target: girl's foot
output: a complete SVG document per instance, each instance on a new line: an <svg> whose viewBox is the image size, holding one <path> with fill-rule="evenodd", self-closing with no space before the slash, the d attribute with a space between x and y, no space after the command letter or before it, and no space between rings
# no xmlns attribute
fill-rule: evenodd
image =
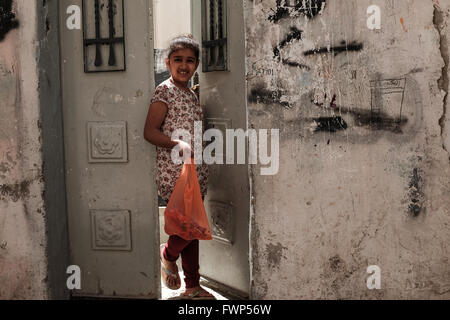
<svg viewBox="0 0 450 320"><path fill-rule="evenodd" d="M181 297L186 299L195 300L216 300L216 298L211 294L202 288L203 287L197 286L199 287L190 288L186 288L185 292L181 294Z"/></svg>
<svg viewBox="0 0 450 320"><path fill-rule="evenodd" d="M161 273L161 276L165 285L170 289L172 290L176 290L180 288L181 286L181 280L179 276L178 269L176 262L172 262L165 259L164 256L163 251L164 253L165 244L164 244L160 246Z"/></svg>

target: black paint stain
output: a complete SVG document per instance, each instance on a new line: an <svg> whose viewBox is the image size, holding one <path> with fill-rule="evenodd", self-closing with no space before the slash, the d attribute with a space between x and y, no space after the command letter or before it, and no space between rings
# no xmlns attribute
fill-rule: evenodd
<svg viewBox="0 0 450 320"><path fill-rule="evenodd" d="M279 104L284 107L289 109L291 107L289 103L284 101L280 101L280 100L284 93L280 90L273 90L275 91L268 90L262 86L257 86L253 88L252 87L248 100L251 103L275 104Z"/></svg>
<svg viewBox="0 0 450 320"><path fill-rule="evenodd" d="M290 16L291 12L299 13L305 16L310 19L313 18L319 14L323 8L326 2L325 0L276 0L276 10L272 10L273 14L268 17L268 20L275 23Z"/></svg>
<svg viewBox="0 0 450 320"><path fill-rule="evenodd" d="M335 132L345 130L349 127L343 118L339 116L335 116L337 117L322 117L313 119L317 126L315 130L315 132Z"/></svg>
<svg viewBox="0 0 450 320"><path fill-rule="evenodd" d="M298 29L295 27L291 27L289 32L283 40L279 43L277 47L275 47L273 51L274 53L274 57L279 57L280 55L280 49L284 48L285 46L295 40L301 41L302 39L302 35L303 31Z"/></svg>
<svg viewBox="0 0 450 320"><path fill-rule="evenodd" d="M268 20L275 23L282 19L283 19L289 16L290 11L289 9L282 6L281 5L282 0L277 0L277 8L273 15L269 16Z"/></svg>
<svg viewBox="0 0 450 320"><path fill-rule="evenodd" d="M0 41L3 41L7 33L13 29L17 28L19 26L19 22L15 19L15 15L12 11L11 13L12 7L12 0L0 0Z"/></svg>
<svg viewBox="0 0 450 320"><path fill-rule="evenodd" d="M336 102L336 98L337 98L336 94L334 94L331 102L330 103L330 108L335 109L337 107Z"/></svg>
<svg viewBox="0 0 450 320"><path fill-rule="evenodd" d="M310 71L311 68L308 66L304 64L299 63L295 61L293 61L286 59L282 59L282 63L285 65L292 67L296 67L302 69L306 69L304 70Z"/></svg>
<svg viewBox="0 0 450 320"><path fill-rule="evenodd" d="M349 44L348 44L344 41L342 41L340 46L336 46L328 48L329 47L323 47L311 50L305 51L304 54L306 56L325 53L331 53L335 55L336 56L341 53L350 51L357 52L361 51L363 49L364 45L355 41L354 41Z"/></svg>
<svg viewBox="0 0 450 320"><path fill-rule="evenodd" d="M403 133L402 127L408 123L408 119L404 117L393 117L383 112L373 112L372 110L368 110L359 108L345 108L340 106L336 106L332 109L341 114L348 114L352 116L354 120L354 124L359 127L367 127L372 130L377 131L387 131L399 134ZM312 101L315 105L322 108L327 109L323 104L319 104Z"/></svg>
<svg viewBox="0 0 450 320"><path fill-rule="evenodd" d="M412 174L410 178L409 187L409 193L410 203L408 207L408 212L410 216L414 217L418 217L422 211L423 207L422 206L422 201L423 197L422 186L423 182L420 169L414 168Z"/></svg>
<svg viewBox="0 0 450 320"><path fill-rule="evenodd" d="M375 115L370 111L368 112L351 112L355 117L355 125L363 127L368 127L372 130L389 131L393 133L403 133L402 128L409 120L403 117L393 117L389 116L384 113L378 113Z"/></svg>

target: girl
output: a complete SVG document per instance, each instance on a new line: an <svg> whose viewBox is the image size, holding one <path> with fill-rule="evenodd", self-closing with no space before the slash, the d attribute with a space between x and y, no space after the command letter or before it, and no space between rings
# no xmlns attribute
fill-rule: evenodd
<svg viewBox="0 0 450 320"><path fill-rule="evenodd" d="M203 121L203 114L198 98L194 92L188 88L188 83L198 67L200 50L198 42L189 35L174 38L170 43L166 60L166 65L172 76L157 87L152 100L146 122L144 134L145 139L157 147L157 182L159 195L168 203L182 168L182 164L178 165L171 160L171 149L178 145L180 149L180 156L187 157L193 156L192 145L180 140L171 140L172 132L177 129L186 129L194 138L194 121ZM173 290L179 289L181 284L176 261L181 254L182 264L185 277L186 291L180 296L189 299L215 299L212 295L199 286L199 240L188 241L176 236L170 236L167 244L161 246L160 252L162 265L161 270L161 275L166 286ZM197 170L202 196L206 195L207 181L207 165L198 165Z"/></svg>

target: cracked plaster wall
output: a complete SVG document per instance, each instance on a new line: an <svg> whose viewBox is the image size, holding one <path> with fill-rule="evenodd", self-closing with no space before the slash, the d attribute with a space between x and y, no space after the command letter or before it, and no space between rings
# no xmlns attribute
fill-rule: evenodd
<svg viewBox="0 0 450 320"><path fill-rule="evenodd" d="M259 166L252 166L251 287L253 299L369 299L450 298L450 232L450 182L448 93L448 44L450 3L446 1L341 0L303 1L295 6L295 1L245 0L247 62L248 125L259 129L280 128L280 172L274 176L260 176ZM366 270L371 264L381 267L381 290L368 290ZM367 8L374 4L381 8L381 30L369 30L367 26ZM318 10L302 7L302 3L317 5Z"/></svg>
<svg viewBox="0 0 450 320"><path fill-rule="evenodd" d="M12 9L20 25L17 29L5 30L5 37L0 42L0 238L0 299L44 299L48 297L47 274L45 212L43 197L44 184L43 175L41 132L40 124L37 61L38 44L36 26L36 9L26 0L16 0L13 5Z"/></svg>

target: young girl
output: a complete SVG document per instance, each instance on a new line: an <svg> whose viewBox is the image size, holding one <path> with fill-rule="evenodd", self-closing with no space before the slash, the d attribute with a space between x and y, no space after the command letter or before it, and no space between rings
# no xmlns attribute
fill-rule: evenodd
<svg viewBox="0 0 450 320"><path fill-rule="evenodd" d="M171 159L171 150L179 144L180 150L180 156L187 157L193 156L192 145L180 140L171 140L172 132L177 129L183 129L189 131L193 141L194 133L194 121L203 121L203 114L198 98L194 92L188 88L188 83L198 67L200 50L198 42L190 36L181 36L173 39L170 43L166 60L166 65L172 76L157 87L152 100L146 122L144 136L146 140L157 146L157 182L159 195L168 203L182 168L182 164L177 165ZM161 246L161 260L162 264L161 275L166 286L173 290L179 289L181 284L176 261L181 254L182 264L185 277L186 290L181 296L190 299L214 299L212 295L199 286L199 240L188 241L176 236L170 236L167 244ZM206 195L207 181L207 165L197 165L197 170L202 196Z"/></svg>

